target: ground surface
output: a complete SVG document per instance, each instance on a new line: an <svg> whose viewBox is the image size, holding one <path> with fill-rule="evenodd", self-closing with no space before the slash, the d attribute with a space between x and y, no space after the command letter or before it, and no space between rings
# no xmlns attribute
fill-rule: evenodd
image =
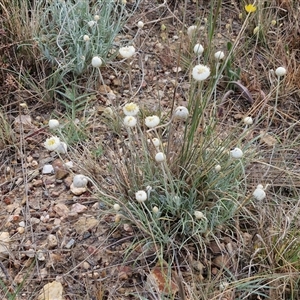
<svg viewBox="0 0 300 300"><path fill-rule="evenodd" d="M119 225L113 212L107 213L96 189L91 184L88 191L77 197L69 190L73 174L85 172L96 173L104 189L114 189L113 181L107 168L107 157L99 157L97 166L92 166L85 160L87 148L98 150L104 145L113 146L120 137L111 136L107 130L107 121L102 115L104 108L115 103L122 104L130 99L154 111L159 107L168 108L175 96L175 104L186 105L189 85L189 76L186 72L184 58L179 63L181 71L176 73L184 7L183 1L168 1L168 5L158 8L159 4L145 1L124 29L129 39L135 35L137 21L141 20L146 24L135 42L138 53L131 65L131 93L128 78L128 66L114 64L103 69L104 82L111 92L107 95L104 86L100 87L96 95L86 106L87 129L94 133L93 141L86 140L78 143L70 153L63 157L64 161L76 161L73 170L64 169L61 158L43 148L43 142L51 134L46 124L51 116L63 117L64 109L56 103L41 103L34 92L19 86L15 76L2 70L2 89L0 102L8 115L15 147L1 146L1 162L0 189L1 197L0 220L0 278L11 294L20 288L17 299L37 299L41 289L48 282L57 281L62 283L65 299L138 299L137 294L151 300L149 274L155 274L155 249L146 250L141 242L133 250L130 245L143 234L126 222ZM230 255L237 249L251 255L255 233L250 228L244 232L244 239L249 243L241 245L239 240L234 240L231 234L220 236L220 244L207 242L209 252L200 259L194 259L192 244L187 257L178 257L184 283L196 284L210 280L209 276L222 277L221 269L228 268L239 277L248 272L255 273L259 268L250 268L247 262L240 261L240 255ZM272 99L264 102L266 91L265 76L253 78L252 70L256 68L255 75L270 67L269 58L262 55L262 48L254 42L253 51L249 51L249 60L241 61L238 66L242 69L241 83L251 95L251 100L237 88L222 107L224 127L233 127L249 111L259 114L273 104ZM279 105L280 114L273 124L273 135L287 127L286 135L277 138L296 141L299 131L299 125L292 127L292 132L288 132L289 124L299 119L299 82L287 82L292 86L291 91ZM226 51L226 42L235 40L241 27L239 15L243 8L237 1L224 1L222 12L218 21L218 36L215 40L216 48ZM273 155L274 163L285 175L288 168L295 172L286 180L298 185L297 168L299 160L297 147L291 149ZM203 27L209 12L209 3L202 1L198 5L192 1L187 6L185 18L186 28L202 19ZM253 167L254 173L253 186L267 175L274 184L274 190L287 183L282 179L280 171L266 174L267 170ZM295 34L291 30L292 15L283 12L281 18L286 35ZM261 142L260 147L267 149L270 154L276 141L267 135ZM55 174L42 174L43 165L51 163L56 170ZM285 62L289 65L299 63L299 43L294 46L298 51L292 62ZM7 45L3 53L11 55L15 50L15 45ZM237 299L238 293L231 291L221 299ZM217 95L222 98L225 88L220 84ZM183 45L185 55L190 56L190 47ZM31 119L18 119L19 115L29 115ZM205 46L206 36L204 32L200 40ZM1 299L6 299L5 292L2 285ZM263 299L249 296L242 299ZM81 121L85 118L82 113L78 117ZM252 135L264 128L256 128ZM252 67L245 68L249 62L253 63ZM288 3L280 0L277 5ZM174 290L179 289L177 280ZM220 287L215 287L217 296ZM299 67L294 71L300 73ZM80 156L83 162L77 160Z"/></svg>

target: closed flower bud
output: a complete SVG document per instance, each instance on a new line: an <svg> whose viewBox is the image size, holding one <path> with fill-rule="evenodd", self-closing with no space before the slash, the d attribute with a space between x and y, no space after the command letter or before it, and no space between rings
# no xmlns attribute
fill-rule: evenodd
<svg viewBox="0 0 300 300"><path fill-rule="evenodd" d="M94 56L92 59L92 66L96 68L98 68L102 65L102 61L100 57L98 56Z"/></svg>
<svg viewBox="0 0 300 300"><path fill-rule="evenodd" d="M283 67L279 67L275 70L275 74L279 77L281 77L287 74L287 70Z"/></svg>
<svg viewBox="0 0 300 300"><path fill-rule="evenodd" d="M221 164L220 166L219 164L215 166L215 170L216 172L220 172L221 170Z"/></svg>
<svg viewBox="0 0 300 300"><path fill-rule="evenodd" d="M222 60L225 56L224 52L222 51L217 51L214 55L215 59L218 60Z"/></svg>
<svg viewBox="0 0 300 300"><path fill-rule="evenodd" d="M253 120L252 117L245 117L243 120L243 122L247 125L252 125L253 124Z"/></svg>
<svg viewBox="0 0 300 300"><path fill-rule="evenodd" d="M189 112L187 108L183 106L178 106L175 110L174 115L175 119L180 120L186 120L188 118L189 114Z"/></svg>
<svg viewBox="0 0 300 300"><path fill-rule="evenodd" d="M55 119L50 119L48 123L49 128L51 129L55 129L59 127L59 121Z"/></svg>
<svg viewBox="0 0 300 300"><path fill-rule="evenodd" d="M113 205L113 208L115 211L119 211L120 209L120 205L116 203L116 204Z"/></svg>
<svg viewBox="0 0 300 300"><path fill-rule="evenodd" d="M203 46L199 43L198 43L195 45L193 50L196 55L201 56L204 51L204 50Z"/></svg>
<svg viewBox="0 0 300 300"><path fill-rule="evenodd" d="M156 163L157 162L161 162L165 161L166 158L164 153L162 152L158 152L155 156Z"/></svg>
<svg viewBox="0 0 300 300"><path fill-rule="evenodd" d="M156 206L155 205L152 209L153 213L157 214L159 211L158 207Z"/></svg>
<svg viewBox="0 0 300 300"><path fill-rule="evenodd" d="M88 40L89 42L90 38L88 35L84 35L83 38L83 40L87 42Z"/></svg>
<svg viewBox="0 0 300 300"><path fill-rule="evenodd" d="M140 20L137 24L138 28L140 28L140 29L144 27L144 23L141 21Z"/></svg>
<svg viewBox="0 0 300 300"><path fill-rule="evenodd" d="M232 157L232 158L237 159L242 158L243 156L243 152L240 148L236 148L232 150L231 149L230 153Z"/></svg>

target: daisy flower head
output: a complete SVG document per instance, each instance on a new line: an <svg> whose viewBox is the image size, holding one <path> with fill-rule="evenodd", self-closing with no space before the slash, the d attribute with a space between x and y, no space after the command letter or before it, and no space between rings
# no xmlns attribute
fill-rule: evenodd
<svg viewBox="0 0 300 300"><path fill-rule="evenodd" d="M174 115L175 119L180 120L186 120L188 118L189 114L189 112L187 108L183 106L178 106L175 110Z"/></svg>
<svg viewBox="0 0 300 300"><path fill-rule="evenodd" d="M256 6L252 4L247 4L249 5L245 5L245 9L247 13L252 13L256 11L257 9L257 7Z"/></svg>
<svg viewBox="0 0 300 300"><path fill-rule="evenodd" d="M123 111L126 116L134 116L138 114L139 110L139 106L136 104L132 102L130 103L126 103L123 108Z"/></svg>
<svg viewBox="0 0 300 300"><path fill-rule="evenodd" d="M119 50L120 55L124 58L128 58L132 57L135 53L135 49L134 46L124 46L126 47L121 47Z"/></svg>
<svg viewBox="0 0 300 300"><path fill-rule="evenodd" d="M44 144L45 148L50 151L52 151L56 149L60 144L60 140L59 137L55 136L53 136L47 139L46 140Z"/></svg>
<svg viewBox="0 0 300 300"><path fill-rule="evenodd" d="M144 190L140 190L135 193L135 198L137 201L137 202L141 203L146 201L147 199L147 194Z"/></svg>
<svg viewBox="0 0 300 300"><path fill-rule="evenodd" d="M125 116L124 121L123 121L125 126L128 127L132 127L136 126L137 122L137 118L134 116Z"/></svg>
<svg viewBox="0 0 300 300"><path fill-rule="evenodd" d="M153 116L149 116L145 118L145 125L149 128L153 128L157 126L160 122L160 118L158 116L154 115Z"/></svg>
<svg viewBox="0 0 300 300"><path fill-rule="evenodd" d="M95 56L92 58L92 62L91 63L94 68L98 68L102 65L102 61L100 57L99 56Z"/></svg>
<svg viewBox="0 0 300 300"><path fill-rule="evenodd" d="M283 67L279 67L275 70L275 74L279 77L285 76L287 74L287 70Z"/></svg>
<svg viewBox="0 0 300 300"><path fill-rule="evenodd" d="M234 149L230 151L231 157L235 159L238 159L243 157L243 151L239 148L235 147L237 148L234 148Z"/></svg>
<svg viewBox="0 0 300 300"><path fill-rule="evenodd" d="M204 65L200 64L194 67L192 73L193 78L197 81L202 81L208 78L210 74L210 68Z"/></svg>
<svg viewBox="0 0 300 300"><path fill-rule="evenodd" d="M203 46L199 43L198 43L195 45L193 50L196 55L201 56L204 51L204 50Z"/></svg>

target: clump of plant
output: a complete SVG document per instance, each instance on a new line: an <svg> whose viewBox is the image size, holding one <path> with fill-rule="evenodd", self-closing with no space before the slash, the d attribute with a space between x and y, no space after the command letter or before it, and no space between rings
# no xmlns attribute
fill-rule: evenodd
<svg viewBox="0 0 300 300"><path fill-rule="evenodd" d="M40 1L36 10L40 13L39 22L39 26L35 34L35 38L44 56L52 65L61 70L66 70L75 75L79 75L83 73L91 63L93 56L99 56L105 63L114 57L113 47L114 41L133 11L128 11L124 1L95 1L91 2L86 0L75 2L71 0L62 1L56 0L50 2Z"/></svg>

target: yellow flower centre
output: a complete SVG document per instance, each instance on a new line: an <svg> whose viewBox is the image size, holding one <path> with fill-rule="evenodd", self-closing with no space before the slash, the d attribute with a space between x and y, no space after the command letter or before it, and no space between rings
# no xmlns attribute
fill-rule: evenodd
<svg viewBox="0 0 300 300"><path fill-rule="evenodd" d="M136 104L132 103L126 105L126 110L130 112L134 111L136 108Z"/></svg>
<svg viewBox="0 0 300 300"><path fill-rule="evenodd" d="M247 13L251 13L256 11L257 8L255 8L257 7L251 4L249 4L245 6L245 9Z"/></svg>

